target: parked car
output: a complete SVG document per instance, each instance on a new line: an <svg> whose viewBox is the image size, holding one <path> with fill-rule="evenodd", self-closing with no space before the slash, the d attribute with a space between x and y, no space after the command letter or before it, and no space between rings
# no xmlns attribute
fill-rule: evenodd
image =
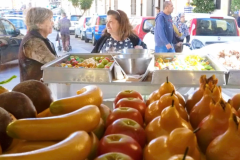
<svg viewBox="0 0 240 160"><path fill-rule="evenodd" d="M189 30L191 38L190 43L192 39L196 39L201 41L204 45L207 45L217 43L223 43L233 41L233 42L240 41L239 33L237 23L235 19L235 18L228 16L223 16L207 14L208 15L201 15L197 17L192 18L190 21L190 26Z"/></svg>
<svg viewBox="0 0 240 160"><path fill-rule="evenodd" d="M53 28L58 31L60 30L58 29L60 29L58 24L60 19L61 19L61 16L57 16L55 19Z"/></svg>
<svg viewBox="0 0 240 160"><path fill-rule="evenodd" d="M190 40L189 44L190 42L191 44L193 39L201 41L205 46L211 44L218 43L233 42L240 41L239 33L236 21L233 17L227 16L217 16L210 14L191 14L191 16L186 14L186 23L189 24ZM145 35L143 42L147 44L148 49L155 49L154 32L150 32Z"/></svg>
<svg viewBox="0 0 240 160"><path fill-rule="evenodd" d="M26 35L27 31L27 28L24 21L24 18L16 17L4 17L14 24L15 27L20 30L21 34Z"/></svg>
<svg viewBox="0 0 240 160"><path fill-rule="evenodd" d="M92 42L94 46L96 42L101 36L103 31L106 27L106 21L107 15L96 15L92 17L91 18L88 23L85 24L87 25L85 37L85 42L88 43L90 39Z"/></svg>
<svg viewBox="0 0 240 160"><path fill-rule="evenodd" d="M80 37L82 41L83 39L84 41L84 39L86 28L86 23L90 21L89 20L92 18L89 16L84 16L80 18L79 21L79 22L75 29L75 38L76 38Z"/></svg>
<svg viewBox="0 0 240 160"><path fill-rule="evenodd" d="M78 22L81 17L81 15L71 15L70 17L71 27L68 29L70 30L70 34L75 34L75 30L76 26L80 23Z"/></svg>
<svg viewBox="0 0 240 160"><path fill-rule="evenodd" d="M5 64L3 63L9 62L13 60L17 60L18 58L18 53L19 47L23 38L23 36L24 35L20 34L20 30L15 27L10 21L4 18L0 18L0 64Z"/></svg>
<svg viewBox="0 0 240 160"><path fill-rule="evenodd" d="M55 21L58 16L59 15L53 15L53 21Z"/></svg>
<svg viewBox="0 0 240 160"><path fill-rule="evenodd" d="M142 41L144 37L147 33L148 33L153 26L155 26L155 17L151 16L146 16L148 17L133 17L129 18L131 25L132 25L135 32Z"/></svg>
<svg viewBox="0 0 240 160"><path fill-rule="evenodd" d="M3 18L8 17L14 17L25 18L25 16L24 15L10 14L5 14L4 13Z"/></svg>

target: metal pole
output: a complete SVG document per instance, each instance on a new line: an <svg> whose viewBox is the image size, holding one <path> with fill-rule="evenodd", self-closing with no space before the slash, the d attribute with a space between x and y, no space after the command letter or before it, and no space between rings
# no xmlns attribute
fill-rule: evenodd
<svg viewBox="0 0 240 160"><path fill-rule="evenodd" d="M111 10L111 1L113 0L109 0L109 10Z"/></svg>
<svg viewBox="0 0 240 160"><path fill-rule="evenodd" d="M143 0L141 0L141 17L143 13Z"/></svg>

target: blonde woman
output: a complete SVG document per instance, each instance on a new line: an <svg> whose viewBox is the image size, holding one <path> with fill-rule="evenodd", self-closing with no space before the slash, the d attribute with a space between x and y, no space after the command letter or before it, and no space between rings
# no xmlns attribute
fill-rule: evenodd
<svg viewBox="0 0 240 160"><path fill-rule="evenodd" d="M27 34L23 39L20 46L18 59L19 57L20 77L20 81L25 81L31 79L40 80L42 77L43 71L42 73L41 67L45 64L55 59L57 55L55 50L54 47L53 43L51 43L47 37L52 31L53 23L52 19L53 15L52 11L48 9L39 7L35 7L30 9L27 13L25 22L28 29L28 33Z"/></svg>

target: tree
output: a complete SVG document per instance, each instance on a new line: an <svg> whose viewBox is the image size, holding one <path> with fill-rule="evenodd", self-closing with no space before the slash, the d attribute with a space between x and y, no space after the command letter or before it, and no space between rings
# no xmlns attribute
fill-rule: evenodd
<svg viewBox="0 0 240 160"><path fill-rule="evenodd" d="M210 13L215 10L215 5L214 0L193 0L193 2L191 4L192 6L196 6L193 11L195 13Z"/></svg>
<svg viewBox="0 0 240 160"><path fill-rule="evenodd" d="M71 1L72 4L75 9L75 13L77 13L76 9L80 7L80 1L78 0L68 0Z"/></svg>
<svg viewBox="0 0 240 160"><path fill-rule="evenodd" d="M80 5L82 10L84 11L82 15L84 15L85 12L89 9L90 9L90 8L92 4L93 0L79 0Z"/></svg>
<svg viewBox="0 0 240 160"><path fill-rule="evenodd" d="M231 5L231 11L235 12L236 11L240 10L240 0L232 0Z"/></svg>

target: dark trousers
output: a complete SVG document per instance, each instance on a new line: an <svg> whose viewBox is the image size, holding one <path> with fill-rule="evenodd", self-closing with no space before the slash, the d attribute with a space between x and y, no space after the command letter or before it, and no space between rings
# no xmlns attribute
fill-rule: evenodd
<svg viewBox="0 0 240 160"><path fill-rule="evenodd" d="M61 34L62 43L63 47L63 50L66 51L67 49L68 46L69 48L70 36L70 35Z"/></svg>

